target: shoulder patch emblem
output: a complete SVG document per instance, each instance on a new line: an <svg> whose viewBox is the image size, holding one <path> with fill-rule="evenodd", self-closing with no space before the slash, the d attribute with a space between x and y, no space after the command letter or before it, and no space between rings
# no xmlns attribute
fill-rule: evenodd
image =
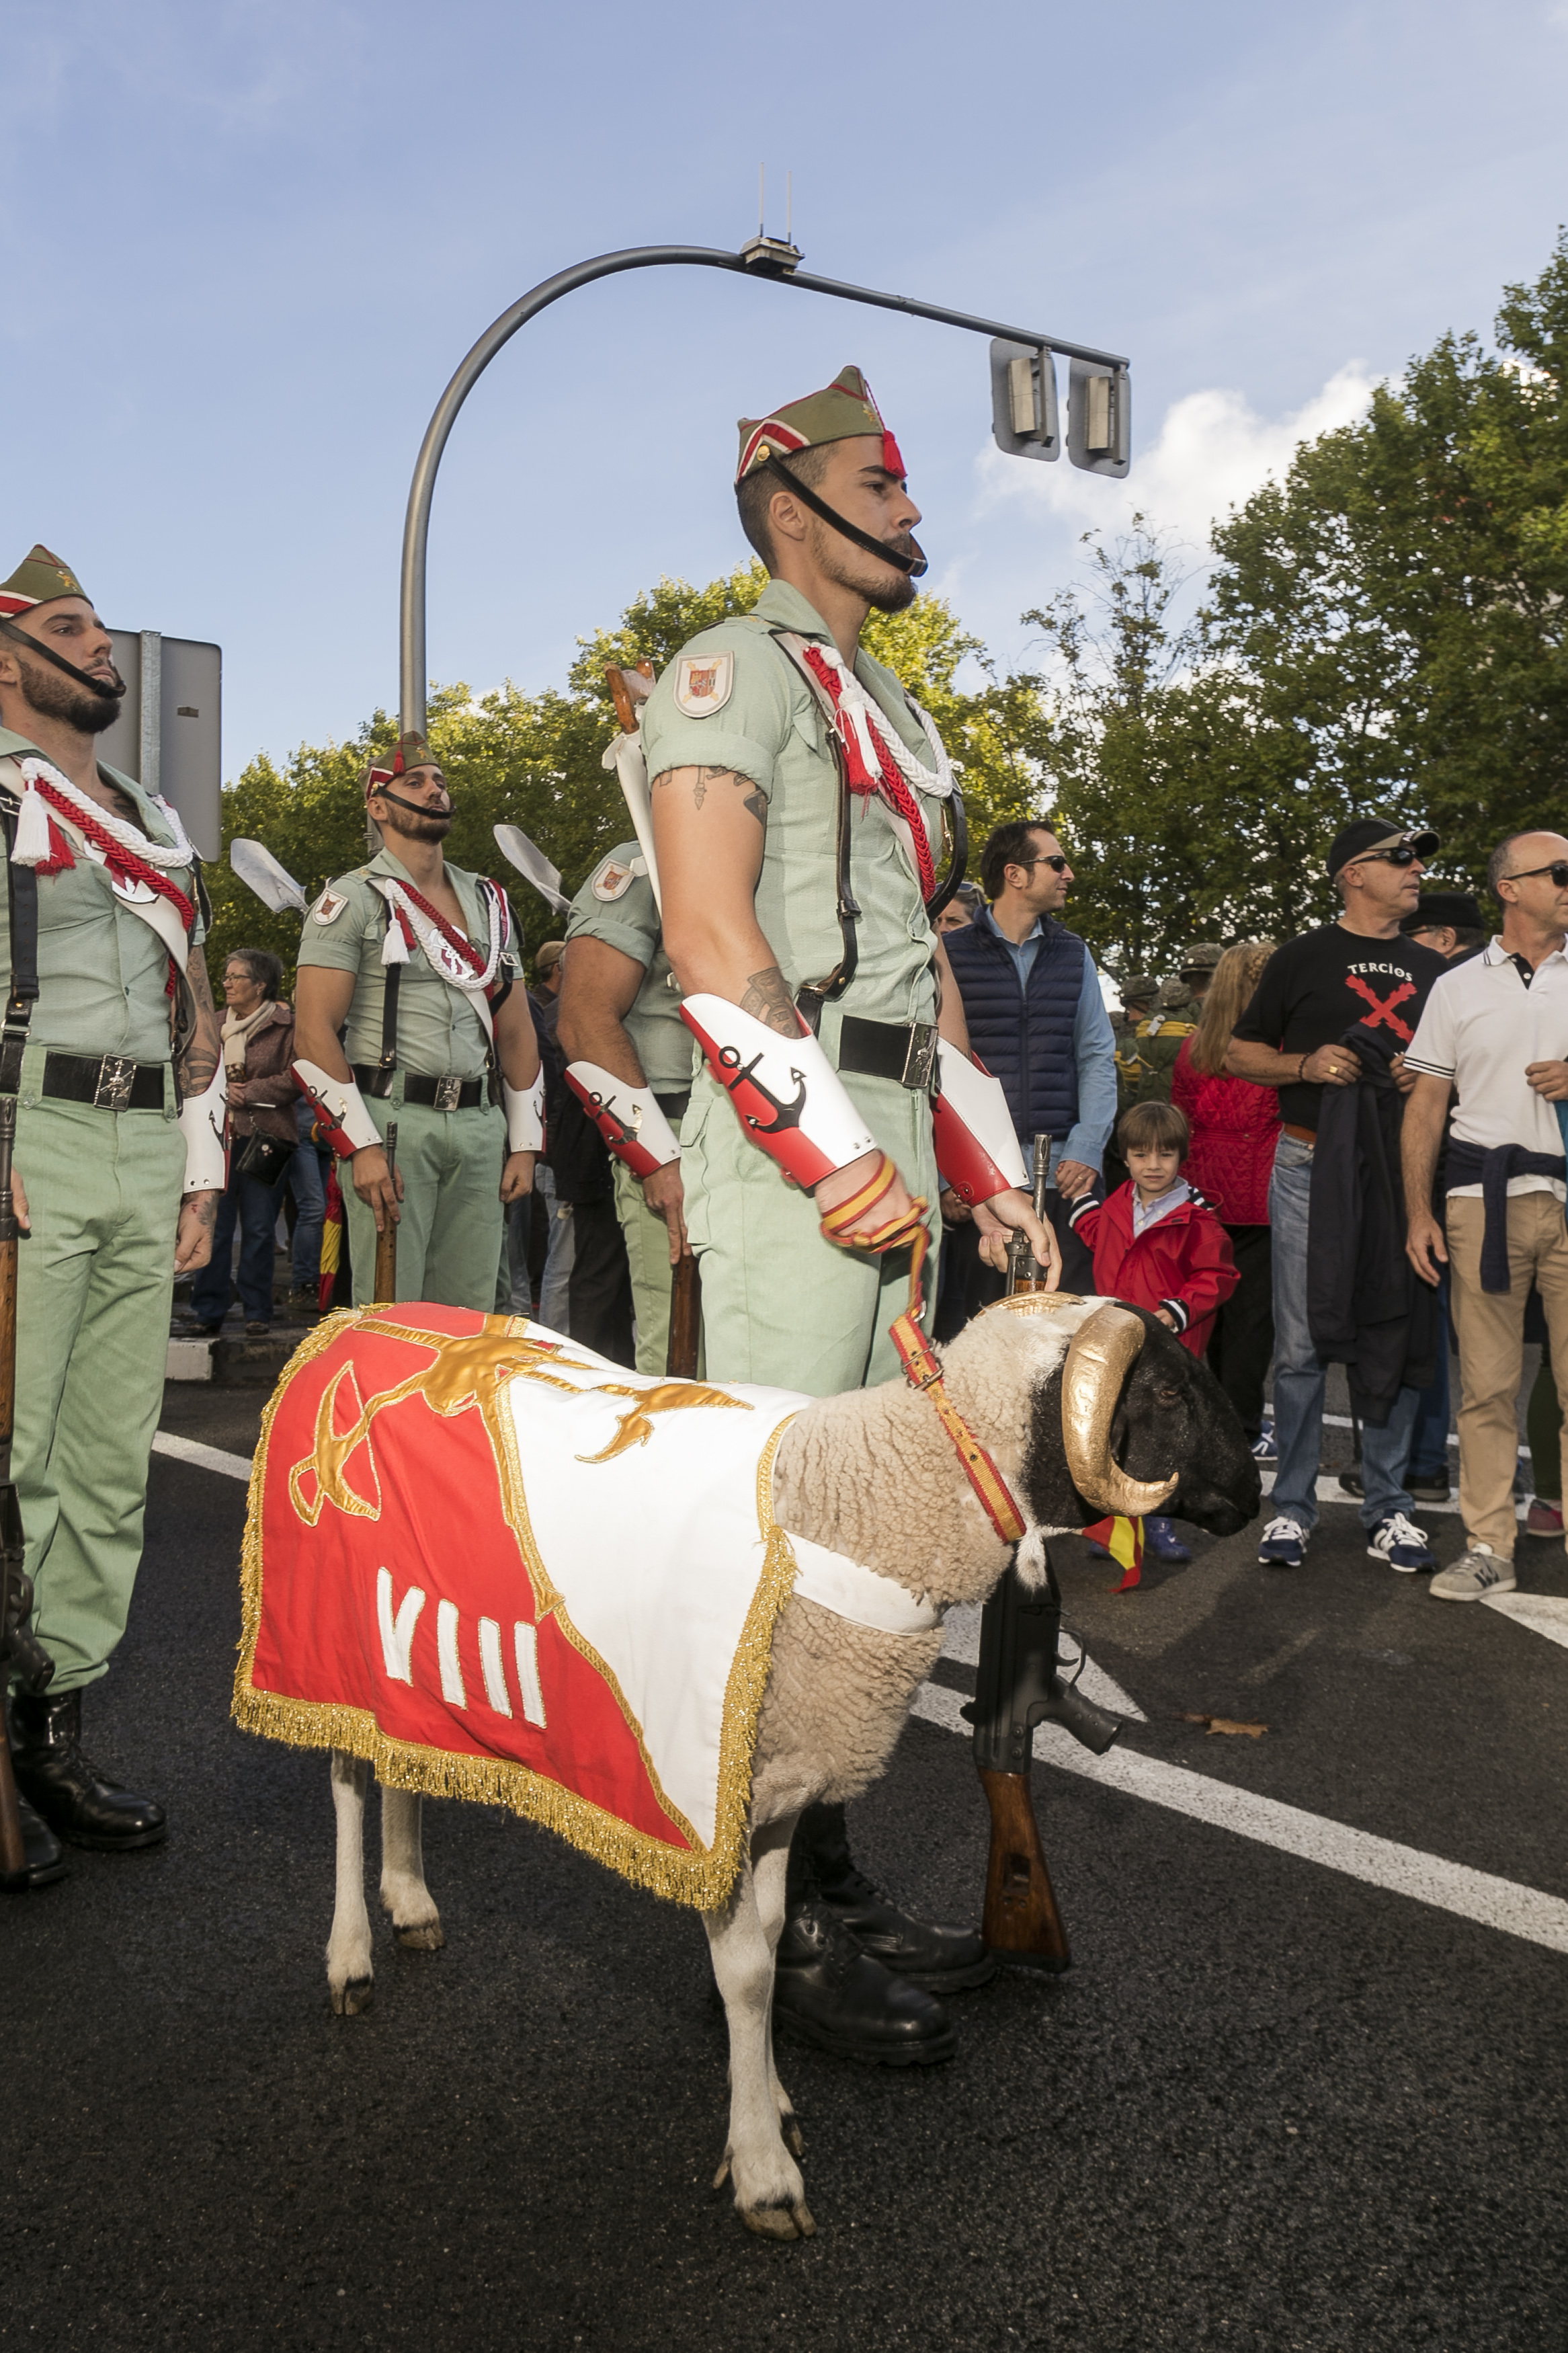
<svg viewBox="0 0 1568 2353"><path fill-rule="evenodd" d="M313 919L319 924L327 925L332 923L342 913L348 902L346 895L333 891L329 886L322 893L312 911Z"/></svg>
<svg viewBox="0 0 1568 2353"><path fill-rule="evenodd" d="M674 696L678 708L687 715L702 717L713 714L726 704L733 689L734 652L728 650L700 658L683 656L678 660Z"/></svg>
<svg viewBox="0 0 1568 2353"><path fill-rule="evenodd" d="M592 879L591 888L594 895L603 902L613 902L624 895L637 877L647 875L647 861L638 856L626 864L612 858L606 859Z"/></svg>

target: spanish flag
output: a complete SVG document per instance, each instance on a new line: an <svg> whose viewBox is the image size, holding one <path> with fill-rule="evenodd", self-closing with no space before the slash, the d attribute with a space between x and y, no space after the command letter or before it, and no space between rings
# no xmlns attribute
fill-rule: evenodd
<svg viewBox="0 0 1568 2353"><path fill-rule="evenodd" d="M1104 1546L1111 1557L1123 1570L1121 1580L1112 1590L1121 1592L1136 1587L1141 1581L1143 1544L1143 1521L1119 1515L1103 1519L1081 1531L1085 1537Z"/></svg>

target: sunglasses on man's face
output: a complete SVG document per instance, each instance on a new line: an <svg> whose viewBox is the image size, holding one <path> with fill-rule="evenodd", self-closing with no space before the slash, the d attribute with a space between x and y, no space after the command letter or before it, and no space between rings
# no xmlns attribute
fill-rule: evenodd
<svg viewBox="0 0 1568 2353"><path fill-rule="evenodd" d="M1016 861L1027 869L1042 863L1049 867L1059 876L1067 871L1068 862L1067 857L1060 853L1047 855L1043 854L1026 861Z"/></svg>
<svg viewBox="0 0 1568 2353"><path fill-rule="evenodd" d="M1554 888L1558 890L1568 889L1568 860L1557 860L1534 870L1525 870L1500 879L1518 880L1532 879L1542 876L1550 876Z"/></svg>
<svg viewBox="0 0 1568 2353"><path fill-rule="evenodd" d="M1398 843L1366 852L1351 863L1385 862L1401 869L1407 868L1417 861L1419 852L1409 843Z"/></svg>

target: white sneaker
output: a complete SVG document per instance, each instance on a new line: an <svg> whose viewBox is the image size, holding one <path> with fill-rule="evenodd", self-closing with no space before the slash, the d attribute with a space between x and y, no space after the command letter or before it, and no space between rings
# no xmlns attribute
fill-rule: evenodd
<svg viewBox="0 0 1568 2353"><path fill-rule="evenodd" d="M1268 1523L1259 1544L1258 1558L1260 1565L1299 1568L1303 1562L1308 1535L1299 1523L1288 1515L1279 1514Z"/></svg>
<svg viewBox="0 0 1568 2353"><path fill-rule="evenodd" d="M1478 1543L1468 1549L1452 1567L1434 1577L1429 1589L1435 1598L1462 1601L1479 1600L1493 1593L1511 1592L1517 1588L1512 1562L1495 1554L1489 1546Z"/></svg>
<svg viewBox="0 0 1568 2353"><path fill-rule="evenodd" d="M1404 1574L1436 1567L1436 1558L1422 1531L1405 1514L1395 1513L1385 1517L1369 1531L1368 1554Z"/></svg>

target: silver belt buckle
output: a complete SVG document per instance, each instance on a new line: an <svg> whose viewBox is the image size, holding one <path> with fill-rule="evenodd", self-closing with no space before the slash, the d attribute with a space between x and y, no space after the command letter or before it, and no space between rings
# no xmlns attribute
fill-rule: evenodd
<svg viewBox="0 0 1568 2353"><path fill-rule="evenodd" d="M444 1074L436 1080L434 1107L444 1113L458 1110L462 1082L457 1075Z"/></svg>
<svg viewBox="0 0 1568 2353"><path fill-rule="evenodd" d="M910 1090L929 1093L933 1091L937 1064L939 1031L934 1024L914 1023L910 1028L901 1084Z"/></svg>
<svg viewBox="0 0 1568 2353"><path fill-rule="evenodd" d="M93 1101L94 1106L121 1112L129 1107L136 1069L135 1059L121 1056L107 1055L101 1059Z"/></svg>

